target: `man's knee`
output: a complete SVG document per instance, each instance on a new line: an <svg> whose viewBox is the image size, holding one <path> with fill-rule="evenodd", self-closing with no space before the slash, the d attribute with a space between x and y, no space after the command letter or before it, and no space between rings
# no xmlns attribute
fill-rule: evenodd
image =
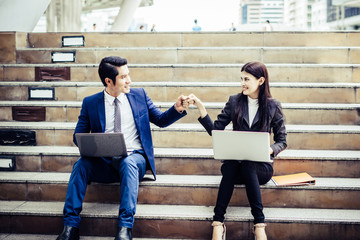
<svg viewBox="0 0 360 240"><path fill-rule="evenodd" d="M127 157L120 160L118 164L119 168L118 169L120 175L130 175L137 176L139 173L139 168L136 161L133 157L129 156L131 157Z"/></svg>
<svg viewBox="0 0 360 240"><path fill-rule="evenodd" d="M137 168L137 165L135 161L132 157L126 157L122 159L119 162L119 167L122 168L128 169L131 168Z"/></svg>
<svg viewBox="0 0 360 240"><path fill-rule="evenodd" d="M139 180L144 176L146 169L146 161L144 157L140 155L136 154L138 155L131 155L127 157L120 160L119 165L119 172L120 176L129 175L140 178L139 179Z"/></svg>
<svg viewBox="0 0 360 240"><path fill-rule="evenodd" d="M92 169L92 167L91 160L90 160L87 158L80 157L76 163L74 164L72 172L71 177L76 177L73 175L80 176L83 178L85 177L89 182Z"/></svg>
<svg viewBox="0 0 360 240"><path fill-rule="evenodd" d="M80 157L76 163L74 164L73 169L77 169L82 170L90 169L91 167L91 163L89 159L88 158Z"/></svg>

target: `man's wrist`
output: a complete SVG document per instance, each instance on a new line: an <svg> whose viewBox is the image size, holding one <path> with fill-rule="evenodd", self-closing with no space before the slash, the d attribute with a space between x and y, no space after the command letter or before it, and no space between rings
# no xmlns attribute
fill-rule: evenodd
<svg viewBox="0 0 360 240"><path fill-rule="evenodd" d="M185 111L183 110L179 110L175 102L174 106L175 110L179 113L181 114Z"/></svg>

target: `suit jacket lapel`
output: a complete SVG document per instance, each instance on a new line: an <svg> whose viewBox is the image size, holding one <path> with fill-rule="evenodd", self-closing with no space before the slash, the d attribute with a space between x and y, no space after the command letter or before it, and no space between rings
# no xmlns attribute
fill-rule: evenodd
<svg viewBox="0 0 360 240"><path fill-rule="evenodd" d="M259 120L259 109L258 109L251 125L250 127L249 120L249 113L248 104L245 104L244 112L245 111L243 114L243 117L245 121L251 130L251 127L255 125Z"/></svg>
<svg viewBox="0 0 360 240"><path fill-rule="evenodd" d="M101 126L102 130L102 132L105 132L105 126L106 122L105 117L105 109L104 96L104 92L102 92L102 93L98 99L97 104L98 113Z"/></svg>
<svg viewBox="0 0 360 240"><path fill-rule="evenodd" d="M250 128L256 124L259 120L259 109L258 109L255 116L251 126L250 127Z"/></svg>
<svg viewBox="0 0 360 240"><path fill-rule="evenodd" d="M251 127L249 123L249 115L248 104L245 104L244 109L243 118L249 127L249 128Z"/></svg>

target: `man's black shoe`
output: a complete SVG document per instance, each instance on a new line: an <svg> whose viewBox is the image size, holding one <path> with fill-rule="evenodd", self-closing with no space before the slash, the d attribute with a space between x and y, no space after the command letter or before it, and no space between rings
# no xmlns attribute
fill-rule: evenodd
<svg viewBox="0 0 360 240"><path fill-rule="evenodd" d="M64 226L64 228L62 232L57 238L56 240L79 240L79 229L74 227L68 226Z"/></svg>
<svg viewBox="0 0 360 240"><path fill-rule="evenodd" d="M131 228L121 227L120 227L117 234L115 238L115 240L132 240L132 230Z"/></svg>

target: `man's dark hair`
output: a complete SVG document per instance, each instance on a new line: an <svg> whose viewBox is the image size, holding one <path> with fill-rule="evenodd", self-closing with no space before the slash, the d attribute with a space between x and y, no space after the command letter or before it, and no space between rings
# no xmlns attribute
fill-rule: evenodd
<svg viewBox="0 0 360 240"><path fill-rule="evenodd" d="M123 58L116 56L110 56L102 59L99 65L98 72L101 80L104 86L106 87L107 85L105 81L105 78L110 78L113 82L115 85L116 81L116 77L119 73L117 69L117 67L120 67L127 64L127 60L124 58Z"/></svg>

